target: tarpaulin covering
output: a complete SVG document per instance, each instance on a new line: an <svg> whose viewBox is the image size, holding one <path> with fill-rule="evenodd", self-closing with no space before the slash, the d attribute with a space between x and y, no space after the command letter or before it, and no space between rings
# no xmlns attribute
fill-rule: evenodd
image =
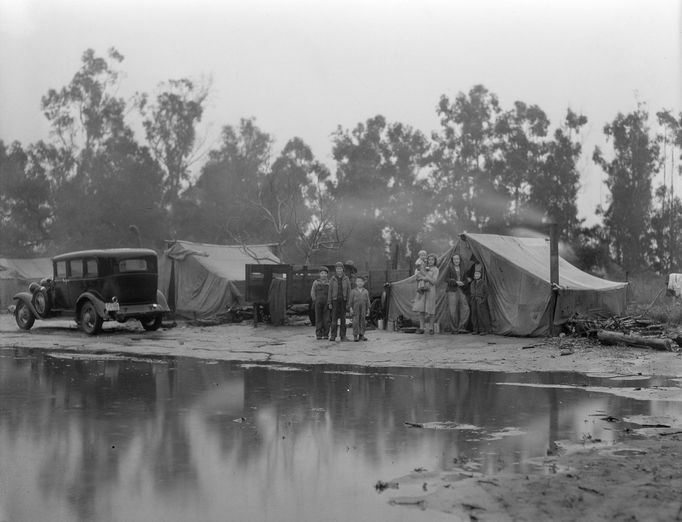
<svg viewBox="0 0 682 522"><path fill-rule="evenodd" d="M161 258L159 274L159 287L166 295L170 305L178 315L198 319L215 319L232 307L242 304L246 264L279 264L279 259L273 254L269 245L215 245L176 240L171 242Z"/></svg>
<svg viewBox="0 0 682 522"><path fill-rule="evenodd" d="M268 301L271 323L273 325L279 326L284 324L286 317L287 303L286 284L286 280L277 277L273 277L269 290L269 297Z"/></svg>
<svg viewBox="0 0 682 522"><path fill-rule="evenodd" d="M24 259L8 258L0 258L0 311L5 312L10 305L13 304L13 296L18 292L28 291L28 286L31 282L38 281L46 277L51 277L53 272L51 259L47 258L28 258Z"/></svg>
<svg viewBox="0 0 682 522"><path fill-rule="evenodd" d="M445 297L447 269L453 254L460 254L463 273L468 273L475 262L483 266L483 276L489 287L490 292L489 305L494 333L503 335L540 336L549 334L549 323L553 301L550 280L550 261L549 242L543 238L526 238L481 234L462 234L453 247L446 253L438 258L439 280L437 287L437 307L436 318L443 329L449 327L449 316ZM559 257L559 286L554 313L554 325L561 325L578 312L587 316L602 315L620 315L625 310L627 283L609 281L587 274ZM411 311L416 289L416 277L412 276L404 280L392 284L390 289L388 319L393 322L400 316L416 321L419 315Z"/></svg>

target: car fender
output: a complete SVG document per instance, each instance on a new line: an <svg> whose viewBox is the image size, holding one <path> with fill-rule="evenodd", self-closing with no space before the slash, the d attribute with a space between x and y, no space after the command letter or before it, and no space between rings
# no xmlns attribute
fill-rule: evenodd
<svg viewBox="0 0 682 522"><path fill-rule="evenodd" d="M156 295L157 299L157 303L163 312L171 312L164 294L159 290L157 289Z"/></svg>
<svg viewBox="0 0 682 522"><path fill-rule="evenodd" d="M81 294L78 298L76 304L76 317L78 318L82 306L87 299L92 302L99 316L105 319L106 315L105 303L100 297L93 293L88 291Z"/></svg>
<svg viewBox="0 0 682 522"><path fill-rule="evenodd" d="M29 309L33 315L37 318L43 318L36 310L33 304L32 299L32 294L28 292L21 292L14 295L13 300L17 301L21 301L26 304Z"/></svg>

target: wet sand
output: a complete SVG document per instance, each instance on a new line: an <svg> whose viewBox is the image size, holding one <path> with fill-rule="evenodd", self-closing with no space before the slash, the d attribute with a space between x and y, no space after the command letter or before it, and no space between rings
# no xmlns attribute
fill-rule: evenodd
<svg viewBox="0 0 682 522"><path fill-rule="evenodd" d="M314 328L309 326L274 327L260 324L256 329L248 322L207 327L195 326L180 322L175 328L163 328L155 332L146 332L134 321L125 324L105 323L105 330L99 335L90 337L79 331L73 321L37 321L33 329L27 332L18 329L12 316L3 313L0 317L0 347L24 347L84 352L195 357L208 359L299 364L345 364L381 367L394 366L426 367L514 372L545 371L567 371L613 375L659 375L682 377L682 352L661 352L629 347L607 347L582 339L560 338L522 338L491 335L409 334L390 331L367 331L368 342L335 342L315 340Z"/></svg>

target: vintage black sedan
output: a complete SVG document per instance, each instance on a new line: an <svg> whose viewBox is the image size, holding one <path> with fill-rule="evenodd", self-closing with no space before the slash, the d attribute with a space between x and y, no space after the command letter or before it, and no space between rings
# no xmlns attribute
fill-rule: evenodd
<svg viewBox="0 0 682 522"><path fill-rule="evenodd" d="M158 259L154 250L137 248L123 248L80 251L59 255L53 258L53 276L31 284L28 291L15 294L15 320L20 329L29 330L37 319L72 317L85 333L93 335L100 331L104 321L113 320L124 322L130 319L139 320L145 330L155 330L160 327L164 313L169 311L165 296L157 289L158 273Z"/></svg>

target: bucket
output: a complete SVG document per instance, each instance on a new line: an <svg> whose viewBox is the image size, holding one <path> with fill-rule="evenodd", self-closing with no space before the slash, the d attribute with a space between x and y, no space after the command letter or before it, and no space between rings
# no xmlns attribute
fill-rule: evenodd
<svg viewBox="0 0 682 522"><path fill-rule="evenodd" d="M383 330L384 328L384 320L382 319L378 319L377 326L377 327L379 330Z"/></svg>

